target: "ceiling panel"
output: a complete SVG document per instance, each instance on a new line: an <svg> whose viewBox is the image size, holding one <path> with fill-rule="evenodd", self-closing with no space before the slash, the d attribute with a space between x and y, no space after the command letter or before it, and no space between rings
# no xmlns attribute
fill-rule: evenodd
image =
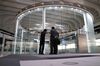
<svg viewBox="0 0 100 66"><path fill-rule="evenodd" d="M60 10L46 10L46 25L45 25L47 29L49 29L53 26L57 26L55 27L61 31L63 29L64 30L71 31L79 29L77 28L82 28L84 24L83 20L83 16L81 14L77 13L72 13L74 12L70 11L65 10L67 11L63 10L59 11ZM41 28L43 24L42 21L42 17L43 13L42 15L43 12L41 11L37 11L35 12L31 12L33 13L26 15L21 21L21 26L22 24L23 28L28 29L33 28L34 31L34 28L37 28L37 30Z"/></svg>
<svg viewBox="0 0 100 66"><path fill-rule="evenodd" d="M74 29L81 27L83 24L83 20L82 15L78 14L77 12L77 14L70 12L72 11L69 12L63 11L63 13L59 12L61 11L57 11L49 12L48 10L46 18L47 22L53 22L58 24L63 21L64 22L60 24L67 25L68 26L69 25L71 30L75 30L73 29L76 28ZM16 15L20 10L21 12L22 8L26 7L33 4L33 3L45 1L60 1L58 0L0 0L0 16L5 15L8 17L12 15L14 17L16 17ZM35 28L35 24L36 24L40 23L40 25L42 21L41 18L42 17L41 13L34 14L34 13L29 16L31 17L26 16L28 17L25 17L22 21L24 22L22 22L24 26L24 27L29 26L27 23L29 20L30 24L31 26L31 23L33 27L34 26ZM97 24L99 21L100 12L99 12L94 8L91 9L89 6L85 6L88 7L88 11L89 11L95 16L95 20L98 21ZM100 9L100 0L82 0L84 3L83 4L84 6L85 2L87 2L87 1L98 6L98 9ZM70 1L71 3L72 0L64 0L65 1ZM77 26L78 24L78 27L74 27L74 26ZM78 2L78 3L82 4L80 2ZM13 22L11 21L13 20L9 21L9 22ZM77 0L77 2L78 1L79 1L81 0ZM74 0L72 1L76 1L76 0ZM16 22L15 23L16 25ZM15 31L15 28L14 29Z"/></svg>

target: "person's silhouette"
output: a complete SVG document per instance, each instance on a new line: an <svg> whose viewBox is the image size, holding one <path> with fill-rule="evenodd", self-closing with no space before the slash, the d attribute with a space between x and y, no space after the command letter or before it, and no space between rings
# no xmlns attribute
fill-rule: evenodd
<svg viewBox="0 0 100 66"><path fill-rule="evenodd" d="M50 54L57 54L58 50L57 44L58 45L57 43L56 45L55 38L60 36L59 35L59 34L54 27L52 27L50 33Z"/></svg>
<svg viewBox="0 0 100 66"><path fill-rule="evenodd" d="M47 29L45 29L41 32L40 39L40 45L39 50L39 54L43 54L45 41L45 35L47 31Z"/></svg>

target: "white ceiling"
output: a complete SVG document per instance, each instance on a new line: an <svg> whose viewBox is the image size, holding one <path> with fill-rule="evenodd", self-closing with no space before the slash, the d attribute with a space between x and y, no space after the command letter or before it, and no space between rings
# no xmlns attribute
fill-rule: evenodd
<svg viewBox="0 0 100 66"><path fill-rule="evenodd" d="M95 19L94 24L97 25L99 24L100 20L100 0L0 0L0 29L2 29L12 32L13 34L15 30L16 18L16 17L19 12L20 11L24 8L35 3L45 1L66 1L74 3L78 3L86 7L88 11L89 11L93 14ZM73 30L73 26L69 26L72 28ZM51 15L51 12L50 13Z"/></svg>
<svg viewBox="0 0 100 66"><path fill-rule="evenodd" d="M83 15L79 13L73 12L75 11L67 10L68 9L66 6L66 9L59 9L55 10L57 9L52 9L48 10L47 8L46 13L46 24L45 28L50 29L51 29L52 26L55 26L58 30L62 31L61 30L67 31L71 31L76 30L83 27L84 24ZM32 28L38 28L36 29L37 31L40 27L41 30L42 26L42 23L43 25L42 20L43 16L42 18L43 13L42 10L40 11L32 12L32 13L27 15L21 20L21 24L23 28L27 29ZM54 6L53 8L55 8ZM40 25L37 25L38 24Z"/></svg>

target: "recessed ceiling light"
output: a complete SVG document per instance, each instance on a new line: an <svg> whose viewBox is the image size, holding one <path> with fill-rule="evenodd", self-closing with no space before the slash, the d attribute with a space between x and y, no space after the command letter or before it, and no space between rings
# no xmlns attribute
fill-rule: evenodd
<svg viewBox="0 0 100 66"><path fill-rule="evenodd" d="M36 26L40 26L40 24L36 24Z"/></svg>
<svg viewBox="0 0 100 66"><path fill-rule="evenodd" d="M36 9L34 10L36 11L40 11L42 9L38 8Z"/></svg>
<svg viewBox="0 0 100 66"><path fill-rule="evenodd" d="M30 13L32 11L27 11Z"/></svg>
<svg viewBox="0 0 100 66"><path fill-rule="evenodd" d="M60 8L62 9L65 8L61 6Z"/></svg>
<svg viewBox="0 0 100 66"><path fill-rule="evenodd" d="M47 9L52 9L52 7L48 7Z"/></svg>
<svg viewBox="0 0 100 66"><path fill-rule="evenodd" d="M57 5L56 7L53 8L58 9Z"/></svg>

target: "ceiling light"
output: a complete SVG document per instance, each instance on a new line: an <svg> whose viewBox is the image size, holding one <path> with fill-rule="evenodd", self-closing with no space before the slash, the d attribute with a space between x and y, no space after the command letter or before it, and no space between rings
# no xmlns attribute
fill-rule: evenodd
<svg viewBox="0 0 100 66"><path fill-rule="evenodd" d="M57 5L56 7L53 8L58 9Z"/></svg>
<svg viewBox="0 0 100 66"><path fill-rule="evenodd" d="M36 26L40 26L40 24L36 24Z"/></svg>
<svg viewBox="0 0 100 66"><path fill-rule="evenodd" d="M48 7L47 9L52 9L52 7Z"/></svg>
<svg viewBox="0 0 100 66"><path fill-rule="evenodd" d="M40 10L42 9L39 8L35 9L35 11L42 11Z"/></svg>
<svg viewBox="0 0 100 66"><path fill-rule="evenodd" d="M62 26L63 25L57 24L54 25L58 26Z"/></svg>
<svg viewBox="0 0 100 66"><path fill-rule="evenodd" d="M62 9L65 8L61 6L60 8Z"/></svg>
<svg viewBox="0 0 100 66"><path fill-rule="evenodd" d="M79 12L78 9L73 9L77 12Z"/></svg>
<svg viewBox="0 0 100 66"><path fill-rule="evenodd" d="M32 11L27 11L30 13Z"/></svg>
<svg viewBox="0 0 100 66"><path fill-rule="evenodd" d="M46 23L44 24L48 24L50 23Z"/></svg>
<svg viewBox="0 0 100 66"><path fill-rule="evenodd" d="M72 10L75 8L70 8Z"/></svg>
<svg viewBox="0 0 100 66"><path fill-rule="evenodd" d="M29 30L33 30L33 28L29 28Z"/></svg>
<svg viewBox="0 0 100 66"><path fill-rule="evenodd" d="M33 31L29 33L35 34L35 31Z"/></svg>

